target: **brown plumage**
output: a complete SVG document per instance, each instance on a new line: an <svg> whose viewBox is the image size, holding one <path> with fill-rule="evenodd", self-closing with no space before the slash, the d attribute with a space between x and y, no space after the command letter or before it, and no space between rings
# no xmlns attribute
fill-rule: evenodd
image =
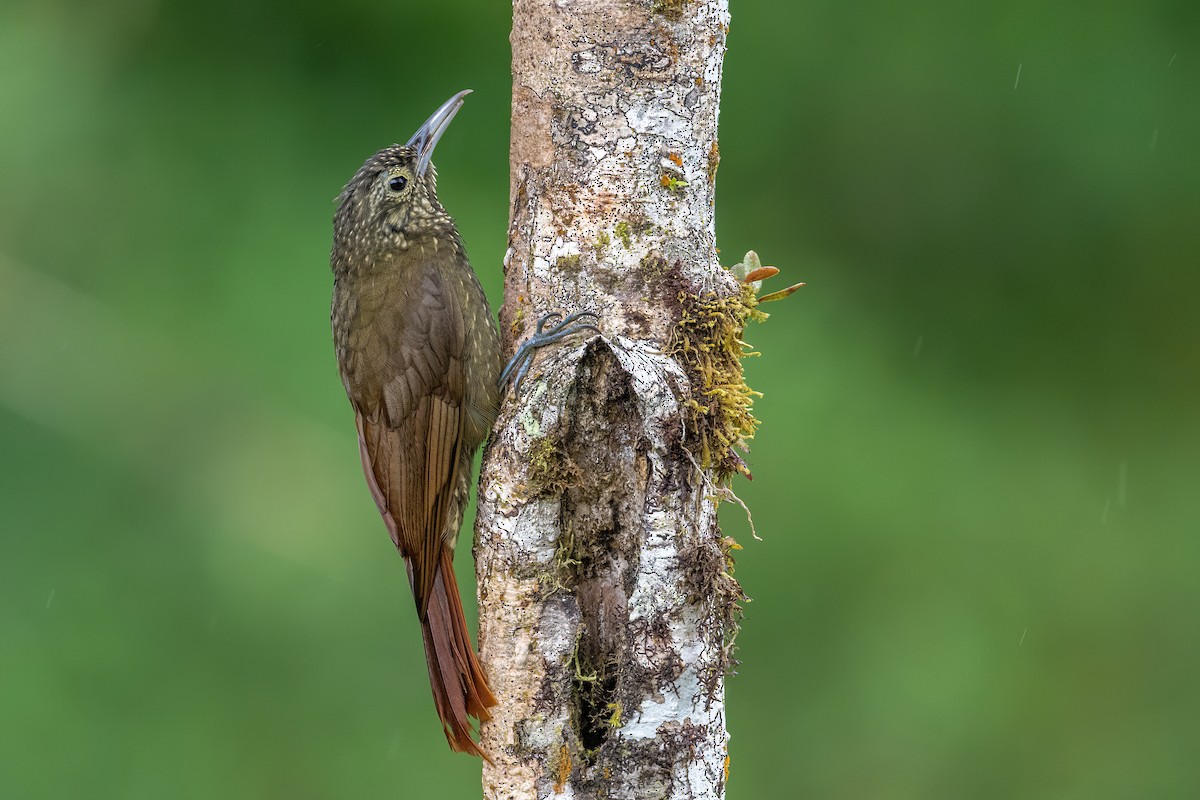
<svg viewBox="0 0 1200 800"><path fill-rule="evenodd" d="M435 705L451 748L483 756L471 735L470 715L484 721L495 702L473 651L452 567L452 557L469 492L471 460L495 420L499 400L500 342L487 300L467 259L454 222L437 200L435 171L429 161L434 146L462 102L463 91L442 106L405 145L388 147L371 157L344 188L334 220L332 325L339 369L356 418L363 467L369 487L395 545L405 560L421 626Z"/></svg>

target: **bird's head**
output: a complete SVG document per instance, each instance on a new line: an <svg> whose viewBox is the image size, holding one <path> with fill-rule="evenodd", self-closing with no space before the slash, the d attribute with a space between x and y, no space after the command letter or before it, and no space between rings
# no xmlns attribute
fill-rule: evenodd
<svg viewBox="0 0 1200 800"><path fill-rule="evenodd" d="M403 249L413 240L428 235L437 236L454 232L454 222L439 203L436 194L436 172L431 161L434 149L470 91L466 89L456 94L439 107L405 144L386 147L368 159L347 184L338 199L339 206L335 216L335 236L347 243L388 242Z"/></svg>

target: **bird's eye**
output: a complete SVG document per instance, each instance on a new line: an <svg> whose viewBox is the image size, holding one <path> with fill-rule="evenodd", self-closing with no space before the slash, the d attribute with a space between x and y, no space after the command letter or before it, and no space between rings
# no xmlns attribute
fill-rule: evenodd
<svg viewBox="0 0 1200 800"><path fill-rule="evenodd" d="M388 185L391 190L395 192L401 192L407 187L407 178L401 175L397 175L390 178L388 182Z"/></svg>

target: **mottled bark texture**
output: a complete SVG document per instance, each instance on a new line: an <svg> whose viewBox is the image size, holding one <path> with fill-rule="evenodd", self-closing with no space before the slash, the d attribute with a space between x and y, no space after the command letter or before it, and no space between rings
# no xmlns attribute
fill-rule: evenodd
<svg viewBox="0 0 1200 800"><path fill-rule="evenodd" d="M716 514L721 481L741 464L730 448L742 394L740 329L748 311L741 288L716 259L713 222L719 92L728 21L726 0L514 0L511 213L501 325L510 353L547 311L591 310L600 314L604 336L586 335L542 349L524 383L505 400L483 468L477 525L481 657L500 705L482 731L485 798L722 798L727 769L724 687L740 592L732 577ZM711 394L715 370L725 369L731 406Z"/></svg>

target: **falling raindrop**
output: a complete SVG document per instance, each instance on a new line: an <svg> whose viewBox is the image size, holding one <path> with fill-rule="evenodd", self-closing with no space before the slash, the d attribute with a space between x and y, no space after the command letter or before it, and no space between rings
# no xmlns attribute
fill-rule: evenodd
<svg viewBox="0 0 1200 800"><path fill-rule="evenodd" d="M1119 507L1125 507L1127 502L1127 460L1122 460L1119 467L1118 475L1117 498L1117 503Z"/></svg>

